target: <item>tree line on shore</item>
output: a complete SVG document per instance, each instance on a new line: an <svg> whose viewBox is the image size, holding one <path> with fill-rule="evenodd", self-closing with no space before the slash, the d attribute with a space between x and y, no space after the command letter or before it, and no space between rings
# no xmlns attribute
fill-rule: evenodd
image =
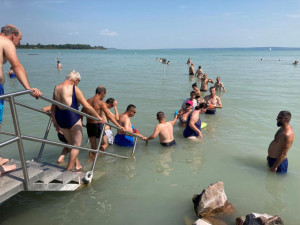
<svg viewBox="0 0 300 225"><path fill-rule="evenodd" d="M53 44L44 45L39 43L37 44L28 44L28 43L24 45L19 45L18 48L23 49L86 49L101 50L105 50L108 48L104 48L103 46L95 46L93 47L87 44L61 44L57 45Z"/></svg>

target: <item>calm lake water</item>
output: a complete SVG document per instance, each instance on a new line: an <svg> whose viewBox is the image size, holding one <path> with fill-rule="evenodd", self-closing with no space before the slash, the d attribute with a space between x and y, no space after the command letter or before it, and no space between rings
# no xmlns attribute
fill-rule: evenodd
<svg viewBox="0 0 300 225"><path fill-rule="evenodd" d="M192 83L199 80L189 76L186 61L190 57L196 68L201 65L204 72L214 80L219 75L226 88L226 93L217 93L221 98L224 108L217 111L216 115L201 115L201 119L209 125L203 131L204 139L197 142L184 139L182 135L183 129L175 125L174 134L177 145L167 149L160 145L158 138L146 144L142 140L138 142L135 159L121 159L103 155L97 162L94 179L91 185L74 192L33 192L21 193L2 204L0 212L1 224L49 224L124 224L190 224L197 219L193 209L192 196L199 193L210 184L219 181L223 181L229 202L233 204L236 210L233 215L224 220L229 224L235 224L235 218L253 212L281 215L286 224L299 224L300 218L298 207L300 200L299 188L300 184L300 144L298 136L300 124L300 103L299 99L300 65L294 66L293 62L300 59L300 49L266 49L199 49L177 50L114 50L100 51L78 50L18 50L18 55L27 72L32 87L39 87L45 96L51 97L55 85L63 81L67 73L74 69L80 72L82 77L79 87L87 98L92 97L97 86L104 85L107 89L107 98L112 97L118 100L118 108L120 113L124 112L128 104L136 104L138 113L132 119L133 125L145 136L151 135L157 122L155 114L159 111L164 111L168 120L172 120L174 111L179 109L183 100L188 97ZM269 173L266 164L267 148L277 130L276 117L280 110L289 110L292 114L291 124L295 133L295 141L289 152L289 173L285 176L280 176ZM22 134L43 138L49 117L18 107ZM54 164L62 148L46 145L42 160ZM24 141L26 158L31 159L37 156L40 144ZM39 108L49 104L42 100L35 100L28 95L16 99L29 105ZM19 159L16 145L11 145L1 149L1 156ZM5 93L23 89L17 80L7 79L5 85ZM11 118L7 102L2 129L6 131L12 131ZM132 150L111 145L106 151L129 156ZM81 152L79 158L85 170L90 170L87 152ZM155 61L156 57L171 60L171 65L163 65ZM56 71L56 57L59 57L63 66L62 71ZM53 127L48 137L52 140L58 140ZM87 135L84 129L83 136L83 145L87 144ZM0 141L9 139L1 134ZM10 69L8 63L3 70Z"/></svg>

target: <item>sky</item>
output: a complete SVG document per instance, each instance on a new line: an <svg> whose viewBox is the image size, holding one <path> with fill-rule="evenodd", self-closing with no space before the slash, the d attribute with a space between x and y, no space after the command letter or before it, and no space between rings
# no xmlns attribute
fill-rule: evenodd
<svg viewBox="0 0 300 225"><path fill-rule="evenodd" d="M89 44L93 46L103 46L108 48L129 49L155 49L178 48L214 48L249 47L300 47L300 0L192 0L186 1L176 0L46 0L0 0L0 15L1 27L7 24L14 24L20 29L23 35L22 44Z"/></svg>

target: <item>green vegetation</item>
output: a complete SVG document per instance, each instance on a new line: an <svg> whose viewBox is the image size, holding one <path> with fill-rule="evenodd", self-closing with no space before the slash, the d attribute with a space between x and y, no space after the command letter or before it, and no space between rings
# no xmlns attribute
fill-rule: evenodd
<svg viewBox="0 0 300 225"><path fill-rule="evenodd" d="M57 45L51 44L47 45L43 45L39 43L35 45L33 45L26 43L28 44L23 45L19 45L18 48L23 49L90 49L101 50L105 50L107 49L102 46L96 46L92 47L92 46L85 44L67 44Z"/></svg>

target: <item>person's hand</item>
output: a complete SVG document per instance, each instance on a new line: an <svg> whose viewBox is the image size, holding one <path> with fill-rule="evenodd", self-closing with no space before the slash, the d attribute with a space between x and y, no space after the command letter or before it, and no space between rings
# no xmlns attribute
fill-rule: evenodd
<svg viewBox="0 0 300 225"><path fill-rule="evenodd" d="M28 90L34 91L30 94L33 96L37 99L41 96L42 96L42 92L38 89L36 88L32 88Z"/></svg>
<svg viewBox="0 0 300 225"><path fill-rule="evenodd" d="M268 169L271 170L269 171L275 173L277 170L277 168L270 167L272 168Z"/></svg>
<svg viewBox="0 0 300 225"><path fill-rule="evenodd" d="M117 105L118 103L116 99L113 103L113 106L114 108L118 106Z"/></svg>
<svg viewBox="0 0 300 225"><path fill-rule="evenodd" d="M103 124L107 121L103 120L103 118L99 117L98 119L100 120L98 122L102 124Z"/></svg>
<svg viewBox="0 0 300 225"><path fill-rule="evenodd" d="M121 126L119 127L121 132L123 133L125 130L125 128Z"/></svg>

